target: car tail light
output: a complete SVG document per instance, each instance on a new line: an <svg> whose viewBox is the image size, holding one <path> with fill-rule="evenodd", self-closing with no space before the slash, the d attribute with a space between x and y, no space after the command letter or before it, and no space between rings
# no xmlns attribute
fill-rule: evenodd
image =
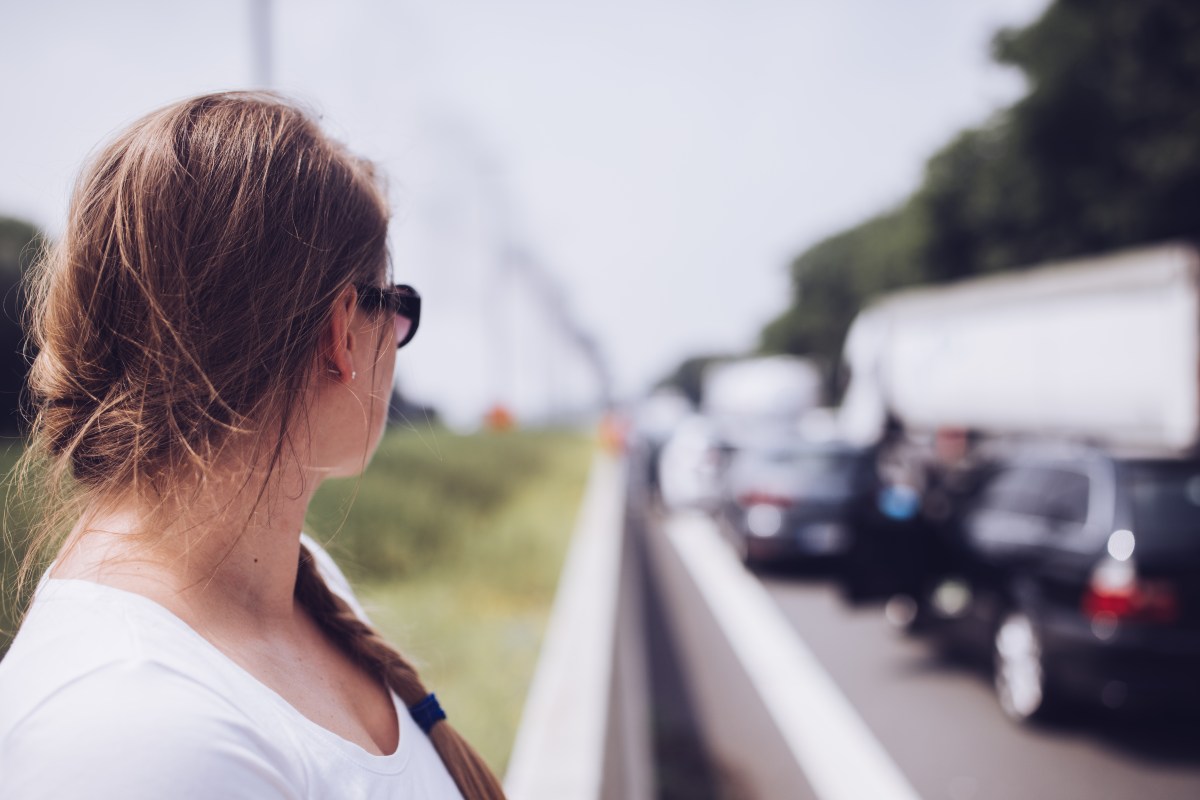
<svg viewBox="0 0 1200 800"><path fill-rule="evenodd" d="M760 505L774 506L782 509L792 506L795 502L794 498L782 495L758 491L750 491L738 495L738 503L745 508Z"/></svg>
<svg viewBox="0 0 1200 800"><path fill-rule="evenodd" d="M1106 618L1112 621L1127 620L1160 623L1171 623L1178 619L1178 599L1173 585L1169 581L1147 580L1138 576L1133 563L1106 559L1094 569L1082 600L1082 610L1090 619Z"/></svg>

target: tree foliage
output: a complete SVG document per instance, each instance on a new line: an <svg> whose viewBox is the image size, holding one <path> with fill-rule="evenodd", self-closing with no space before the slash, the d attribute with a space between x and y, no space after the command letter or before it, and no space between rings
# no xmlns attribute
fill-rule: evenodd
<svg viewBox="0 0 1200 800"><path fill-rule="evenodd" d="M1038 20L1023 29L1001 31L992 42L994 59L1022 71L1029 86L1025 97L981 126L959 134L928 161L922 184L904 205L815 244L792 262L793 305L762 331L761 350L812 355L835 362L846 330L857 311L874 297L903 285L945 281L1170 238L1200 238L1200 45L1200 5L1192 0L1055 0Z"/></svg>
<svg viewBox="0 0 1200 800"><path fill-rule="evenodd" d="M766 326L761 335L761 348L765 351L829 356L837 352L851 319L866 298L922 279L916 268L919 262L919 250L925 238L922 220L911 202L818 243L797 258L792 267L793 304L784 314Z"/></svg>
<svg viewBox="0 0 1200 800"><path fill-rule="evenodd" d="M731 359L733 356L726 354L709 354L690 357L683 360L672 372L661 379L656 385L660 388L674 388L683 394L695 407L699 407L703 398L703 376L708 367Z"/></svg>
<svg viewBox="0 0 1200 800"><path fill-rule="evenodd" d="M20 428L20 402L29 366L21 320L25 310L25 296L21 278L38 255L43 238L37 228L30 224L16 219L0 217L0 433L13 434Z"/></svg>

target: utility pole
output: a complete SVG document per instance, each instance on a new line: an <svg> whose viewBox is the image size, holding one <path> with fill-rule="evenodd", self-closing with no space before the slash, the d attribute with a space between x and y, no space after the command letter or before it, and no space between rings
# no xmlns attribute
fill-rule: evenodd
<svg viewBox="0 0 1200 800"><path fill-rule="evenodd" d="M252 65L253 69L252 82L256 89L270 89L273 85L272 65L273 59L272 49L271 0L250 0L250 28Z"/></svg>

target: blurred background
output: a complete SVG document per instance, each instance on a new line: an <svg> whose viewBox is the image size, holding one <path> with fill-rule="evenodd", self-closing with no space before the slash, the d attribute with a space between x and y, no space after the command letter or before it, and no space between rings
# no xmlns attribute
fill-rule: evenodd
<svg viewBox="0 0 1200 800"><path fill-rule="evenodd" d="M379 163L389 182L395 276L424 295L421 338L398 358L394 429L361 487L334 488L318 500L314 525L336 539L388 634L431 656L431 671L474 711L462 724L498 771L506 767L591 457L591 430L628 472L618 491L593 474L586 497L611 489L624 536L616 659L633 649L640 679L616 670L614 696L644 707L648 767L608 757L601 797L913 797L1197 797L1200 782L1200 248L1200 7L1190 0L857 0L853 2L626 0L572 4L542 0L216 0L203 4L49 1L4 7L0 142L0 410L19 452L19 279L41 241L61 232L73 178L96 145L147 111L185 96L222 89L271 88L307 103L348 147ZM784 622L780 639L803 641L871 735L826 757L787 739L790 722L747 665L786 657L745 653L722 621L745 576ZM883 794L863 793L811 769L863 746L880 774L900 775ZM710 538L739 571L729 585L693 571Z"/></svg>
<svg viewBox="0 0 1200 800"><path fill-rule="evenodd" d="M999 27L1027 23L1044 7L1042 0L925 0L904 4L622 2L562 4L535 0L440 2L221 0L196 6L132 1L13 3L4 11L8 41L1 55L5 117L0 150L0 212L53 235L60 231L73 178L93 147L145 112L183 96L220 89L271 87L310 104L349 146L380 163L389 177L395 214L392 236L397 275L421 288L430 309L421 347L401 360L398 379L407 393L457 426L473 426L497 403L530 420L594 410L605 393L631 397L668 373L687 355L797 346L782 330L763 340L763 326L791 305L789 262L815 240L900 203L921 181L924 161L963 128L980 125L1028 89L1028 76L991 58L991 38Z"/></svg>

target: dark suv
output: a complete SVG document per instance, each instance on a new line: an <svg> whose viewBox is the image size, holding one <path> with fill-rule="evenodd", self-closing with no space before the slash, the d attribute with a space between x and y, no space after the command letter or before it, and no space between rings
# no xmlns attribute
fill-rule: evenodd
<svg viewBox="0 0 1200 800"><path fill-rule="evenodd" d="M956 511L948 527L951 552L938 576L926 582L922 605L944 633L957 633L960 641L984 643L991 649L997 695L1005 712L1019 721L1038 716L1067 701L1090 701L1113 707L1140 705L1195 707L1200 696L1200 460L1113 454L1083 448L1052 451L1017 451L991 462L977 488Z"/></svg>

